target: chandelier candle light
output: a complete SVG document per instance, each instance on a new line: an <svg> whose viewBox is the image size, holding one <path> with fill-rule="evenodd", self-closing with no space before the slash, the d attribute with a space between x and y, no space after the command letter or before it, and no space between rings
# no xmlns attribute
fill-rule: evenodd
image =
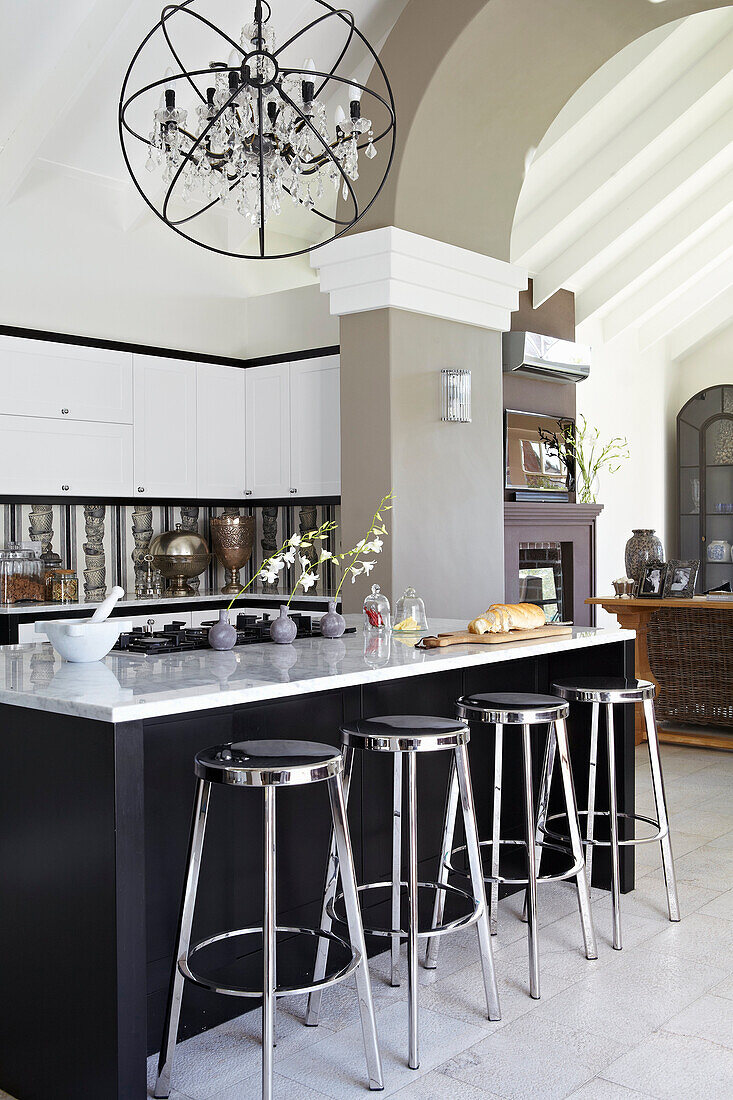
<svg viewBox="0 0 733 1100"><path fill-rule="evenodd" d="M278 46L271 22L272 10L266 0L254 0L254 19L243 26L238 42L193 8L195 0L166 4L159 19L135 52L123 82L119 107L119 129L124 159L137 189L155 214L180 235L216 253L244 258L282 258L300 255L340 236L360 220L379 195L393 160L396 119L391 87L377 53L356 26L353 15L322 0L315 0L317 17ZM325 224L329 236L308 246L281 250L287 228L279 228L279 243L269 248L266 229L274 229L287 201L312 214L320 235ZM227 61L202 57L194 68L184 65L178 25L183 33L195 27L228 56ZM330 35L330 49L336 60L318 67L310 56L295 65L285 62L317 32ZM174 65L162 77L133 90L138 69L150 73L150 51L161 38ZM248 230L240 250L221 246L221 220L215 217L230 211L242 217ZM377 145L385 139L384 169L373 187L356 189L361 153L370 160L377 156ZM382 93L341 71L352 47L362 63L365 58L383 83ZM132 151L137 141L147 148L146 173Z"/></svg>

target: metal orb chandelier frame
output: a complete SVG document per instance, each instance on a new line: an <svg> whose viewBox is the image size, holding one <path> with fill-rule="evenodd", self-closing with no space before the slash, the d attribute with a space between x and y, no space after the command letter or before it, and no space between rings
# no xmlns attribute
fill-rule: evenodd
<svg viewBox="0 0 733 1100"><path fill-rule="evenodd" d="M313 0L324 11L275 49L274 33L267 25L272 14L268 0L254 0L254 21L245 27L239 44L201 13L191 10L195 0L166 4L159 19L139 45L127 69L120 94L118 121L123 157L137 191L156 216L185 239L218 254L247 259L280 259L301 256L343 235L365 215L380 194L394 161L396 116L391 85L377 53L355 23L354 15L323 0ZM331 226L328 238L291 252L268 252L266 237L267 222L280 213L278 193L284 193ZM258 251L231 251L193 236L193 222L221 204L231 205L234 200L257 232ZM281 66L279 56L314 28L334 19L344 24L345 40L332 67L319 72L311 61L301 68ZM171 38L171 20L185 15L197 21L219 37L224 48L231 51L228 62L212 61L204 68L187 70ZM161 78L130 92L132 73L145 47L158 33L163 35L175 67ZM337 71L355 38L366 48L385 84L384 95ZM148 169L165 162L167 188L159 203L151 198L138 178L127 146L133 140L149 148ZM374 158L377 144L388 142L385 168L372 195L361 205L355 189L359 151ZM154 112L154 129L148 138L127 121L131 107L150 92L160 96L160 108ZM325 110L319 98L325 89L349 88L350 119L339 107L332 141L325 122ZM189 85L199 99L200 133L186 127L187 112L176 109L176 90ZM322 200L324 171L348 204L345 218L331 211ZM174 216L171 206L190 201L193 177L197 187L204 175L211 181L206 197L197 197L195 210ZM384 113L384 123L376 134L360 113L363 96L371 97L370 108ZM202 92L196 80L216 83ZM312 181L318 180L317 198L312 198ZM245 39L251 37L251 50L246 48Z"/></svg>

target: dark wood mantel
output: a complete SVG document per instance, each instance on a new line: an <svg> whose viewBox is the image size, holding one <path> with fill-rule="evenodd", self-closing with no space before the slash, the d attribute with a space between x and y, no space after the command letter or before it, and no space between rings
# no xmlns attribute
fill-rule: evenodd
<svg viewBox="0 0 733 1100"><path fill-rule="evenodd" d="M519 596L518 560L520 542L548 542L573 543L572 573L570 588L573 620L578 625L593 625L595 621L595 608L584 601L596 592L596 520L604 506L597 504L579 504L560 502L505 502L504 509L505 537L505 589L507 602L518 602Z"/></svg>

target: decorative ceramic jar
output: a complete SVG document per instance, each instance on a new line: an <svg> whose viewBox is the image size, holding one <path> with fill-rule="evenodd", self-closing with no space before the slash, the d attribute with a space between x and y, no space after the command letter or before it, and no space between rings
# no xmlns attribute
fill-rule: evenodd
<svg viewBox="0 0 733 1100"><path fill-rule="evenodd" d="M270 627L270 636L272 641L281 644L286 645L292 643L295 639L297 635L297 626L293 619L289 617L287 605L281 605L279 617L273 620Z"/></svg>
<svg viewBox="0 0 733 1100"><path fill-rule="evenodd" d="M644 565L655 561L664 562L664 550L661 541L655 534L654 529L633 529L632 536L627 542L625 550L625 565L627 577L631 577L635 582L639 582Z"/></svg>
<svg viewBox="0 0 733 1100"><path fill-rule="evenodd" d="M231 650L235 645L237 638L237 629L229 622L229 612L226 608L219 611L219 620L209 629L208 636L208 641L212 648L219 651Z"/></svg>
<svg viewBox="0 0 733 1100"><path fill-rule="evenodd" d="M336 600L329 600L328 607L328 612L321 617L320 622L321 635L325 638L339 638L345 633L346 623L344 616L336 611Z"/></svg>
<svg viewBox="0 0 733 1100"><path fill-rule="evenodd" d="M707 548L707 560L710 562L725 563L731 561L731 545L726 539L716 539L709 542Z"/></svg>

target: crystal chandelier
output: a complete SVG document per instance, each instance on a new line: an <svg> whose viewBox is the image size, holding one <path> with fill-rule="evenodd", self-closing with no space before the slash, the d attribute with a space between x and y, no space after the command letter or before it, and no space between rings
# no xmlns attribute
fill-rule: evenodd
<svg viewBox="0 0 733 1100"><path fill-rule="evenodd" d="M322 0L312 0L321 10L314 19L278 46L271 22L272 11L266 0L254 0L254 19L243 26L238 42L193 8L194 0L165 5L158 21L139 46L124 77L119 106L119 129L124 159L137 190L156 215L180 235L212 251L242 258L284 258L303 254L343 234L360 220L379 195L393 162L396 121L394 102L388 78L374 49L356 26L353 15ZM327 227L328 236L308 246L282 251L268 241L268 229L279 234L277 219L290 203L316 220L310 229ZM229 51L227 61L210 60L196 68L185 67L175 29L187 17L186 30L204 28L222 52ZM318 68L310 57L296 67L285 63L309 32L338 29L334 63ZM131 91L144 51L162 37L173 64L162 77ZM372 74L383 86L381 92L341 72L352 43L373 65ZM221 232L231 233L216 215L228 214L247 231L243 251L221 243ZM367 172L368 180L355 188L364 159L374 160L383 141L383 170ZM147 157L140 161L134 156L135 141L147 147Z"/></svg>

